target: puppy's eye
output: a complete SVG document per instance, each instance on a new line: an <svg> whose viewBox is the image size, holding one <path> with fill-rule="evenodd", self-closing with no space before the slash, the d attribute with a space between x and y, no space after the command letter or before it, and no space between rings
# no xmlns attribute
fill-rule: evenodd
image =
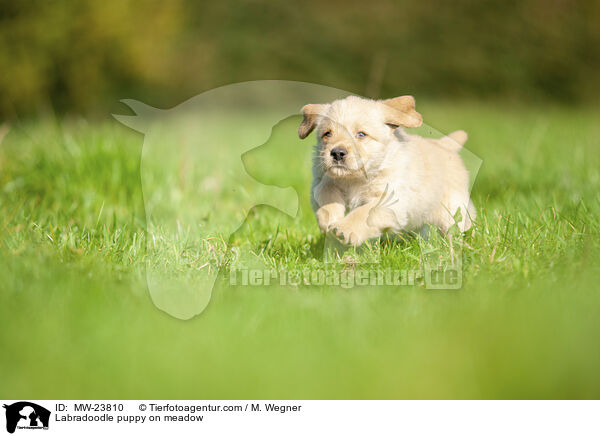
<svg viewBox="0 0 600 436"><path fill-rule="evenodd" d="M332 134L331 131L327 131L323 133L322 136L323 138L327 137L331 137Z"/></svg>
<svg viewBox="0 0 600 436"><path fill-rule="evenodd" d="M359 138L362 138L367 136L366 132L360 131L355 135Z"/></svg>

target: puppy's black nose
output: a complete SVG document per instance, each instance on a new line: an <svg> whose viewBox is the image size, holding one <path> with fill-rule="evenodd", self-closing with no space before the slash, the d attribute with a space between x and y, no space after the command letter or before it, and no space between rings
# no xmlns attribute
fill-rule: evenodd
<svg viewBox="0 0 600 436"><path fill-rule="evenodd" d="M336 147L331 150L330 155L333 157L334 161L342 161L347 153L347 150L343 147Z"/></svg>

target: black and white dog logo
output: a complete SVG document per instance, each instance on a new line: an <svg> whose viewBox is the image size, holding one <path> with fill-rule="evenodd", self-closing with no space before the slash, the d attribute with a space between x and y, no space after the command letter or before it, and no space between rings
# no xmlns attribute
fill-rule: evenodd
<svg viewBox="0 0 600 436"><path fill-rule="evenodd" d="M34 403L24 401L20 401L9 405L2 405L6 410L6 428L9 433L14 433L15 429L48 429L50 416L51 412L45 408Z"/></svg>

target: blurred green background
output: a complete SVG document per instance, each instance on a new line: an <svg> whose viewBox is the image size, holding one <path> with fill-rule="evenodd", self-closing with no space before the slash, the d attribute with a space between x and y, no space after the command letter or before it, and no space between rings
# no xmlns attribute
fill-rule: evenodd
<svg viewBox="0 0 600 436"><path fill-rule="evenodd" d="M373 97L392 96L402 93L434 98L510 99L520 101L596 102L600 84L597 77L600 65L600 1L495 0L483 2L474 0L430 1L321 2L316 0L297 2L240 1L226 0L218 2L98 0L40 0L16 1L0 0L0 117L26 116L41 110L106 113L121 98L133 98L167 108L203 91L229 83L262 79L284 79L318 83Z"/></svg>

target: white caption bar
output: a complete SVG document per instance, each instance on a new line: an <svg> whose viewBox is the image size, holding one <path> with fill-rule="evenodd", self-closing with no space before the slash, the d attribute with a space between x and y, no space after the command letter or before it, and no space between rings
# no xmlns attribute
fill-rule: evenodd
<svg viewBox="0 0 600 436"><path fill-rule="evenodd" d="M188 434L229 435L238 434L253 435L305 435L309 432L319 434L352 434L461 435L506 435L559 434L600 435L600 422L597 418L600 407L599 401L260 401L57 401L35 400L4 400L0 421L4 431L21 436L26 436L34 430L45 430L42 435L107 435Z"/></svg>

